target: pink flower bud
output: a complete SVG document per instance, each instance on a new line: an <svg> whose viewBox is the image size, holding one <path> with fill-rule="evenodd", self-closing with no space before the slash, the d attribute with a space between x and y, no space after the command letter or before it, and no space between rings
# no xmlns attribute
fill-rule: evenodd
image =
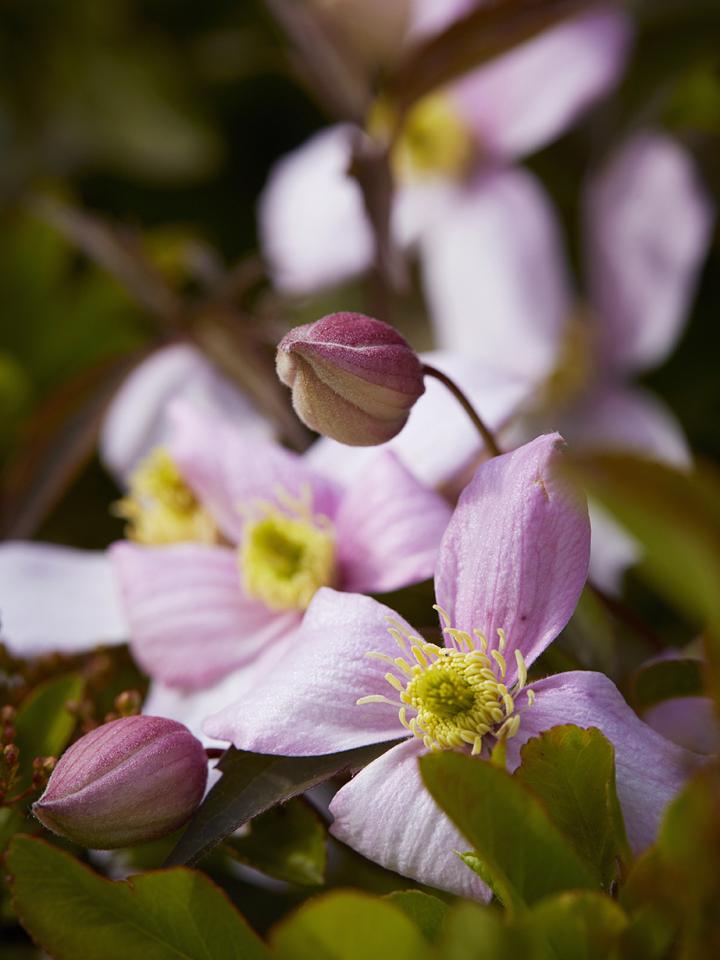
<svg viewBox="0 0 720 960"><path fill-rule="evenodd" d="M292 389L293 405L299 417L311 428L342 443L354 446L378 445L394 437L404 426L412 406L425 390L421 361L401 335L389 325L361 314L344 312L329 315L313 323L298 327L283 338L278 347L277 370L279 378Z"/></svg>
<svg viewBox="0 0 720 960"><path fill-rule="evenodd" d="M184 725L169 719L144 716L130 716L104 724L78 740L60 758L41 797L33 806L33 813L50 830L86 847L101 849L124 847L158 838L181 826L192 814L202 800L207 780L207 759L203 746Z"/></svg>

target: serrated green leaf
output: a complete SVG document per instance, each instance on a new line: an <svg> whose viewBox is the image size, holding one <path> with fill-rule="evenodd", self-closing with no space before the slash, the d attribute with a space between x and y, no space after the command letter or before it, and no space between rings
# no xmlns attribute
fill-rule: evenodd
<svg viewBox="0 0 720 960"><path fill-rule="evenodd" d="M286 757L257 754L230 749L218 764L223 776L208 794L167 861L165 865L195 864L225 838L245 823L275 805L300 794L344 770L360 768L370 762L390 747L393 743L384 743L328 755L305 757Z"/></svg>
<svg viewBox="0 0 720 960"><path fill-rule="evenodd" d="M436 941L440 933L444 917L447 911L447 904L438 898L418 890L409 890L405 891L396 891L389 894L384 898L403 911L416 925L430 942Z"/></svg>
<svg viewBox="0 0 720 960"><path fill-rule="evenodd" d="M381 960L420 960L428 955L429 949L420 931L402 910L385 900L357 892L335 892L308 902L273 930L270 940L276 954L283 960L367 960L372 957Z"/></svg>
<svg viewBox="0 0 720 960"><path fill-rule="evenodd" d="M628 918L616 902L604 895L590 892L574 892L547 899L533 908L523 922L532 940L537 944L539 955L548 960L605 960L611 956L628 924Z"/></svg>
<svg viewBox="0 0 720 960"><path fill-rule="evenodd" d="M7 866L12 878L13 901L20 921L36 942L56 960L126 960L135 956L148 960L267 960L267 950L226 897L204 874L184 868L138 875L127 881L109 881L97 875L65 853L41 840L20 836L14 838L7 857Z"/></svg>
<svg viewBox="0 0 720 960"><path fill-rule="evenodd" d="M301 885L318 885L323 883L327 855L325 825L310 805L300 798L295 798L264 813L250 821L245 835L229 837L223 849L233 857L266 874L280 880Z"/></svg>
<svg viewBox="0 0 720 960"><path fill-rule="evenodd" d="M550 894L574 888L591 889L597 885L590 870L553 823L540 802L525 784L498 767L481 760L450 752L422 756L419 762L423 779L432 796L473 846L484 866L486 875L492 877L494 891L508 908L520 908Z"/></svg>
<svg viewBox="0 0 720 960"><path fill-rule="evenodd" d="M616 791L614 748L599 730L592 728L586 730L572 725L555 726L528 741L521 749L521 764L514 776L526 785L541 799L550 818L591 870L600 886L608 890L631 859L622 814Z"/></svg>

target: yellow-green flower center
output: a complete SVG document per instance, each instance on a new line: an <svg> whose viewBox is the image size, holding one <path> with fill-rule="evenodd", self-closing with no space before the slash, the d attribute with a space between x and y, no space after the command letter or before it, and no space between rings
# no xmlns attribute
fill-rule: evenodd
<svg viewBox="0 0 720 960"><path fill-rule="evenodd" d="M128 538L144 544L158 545L189 541L193 542L212 543L217 540L217 528L211 517L199 503L193 492L184 481L169 454L164 448L158 447L142 460L132 475L128 494L114 505L114 512L127 520L126 534Z"/></svg>
<svg viewBox="0 0 720 960"><path fill-rule="evenodd" d="M327 518L313 515L308 497L296 501L286 494L281 494L281 508L262 501L251 506L252 517L246 523L239 558L246 594L263 601L269 608L277 610L305 610L319 587L332 585L336 578L335 542L332 527Z"/></svg>
<svg viewBox="0 0 720 960"><path fill-rule="evenodd" d="M479 629L469 633L450 627L448 615L439 610L445 623L444 632L450 636L453 646L441 647L420 637L407 634L394 622L388 629L405 656L394 658L376 653L368 654L390 664L395 672L388 672L384 677L399 697L394 700L378 694L358 699L358 704L385 702L398 706L400 722L431 750L471 747L472 754L481 753L484 738L490 737L497 741L509 739L517 734L521 717L515 713L515 697L525 686L527 671L522 654L516 649L517 679L510 689L504 683L507 667L503 652L506 646L505 632L499 629L496 646L491 647ZM525 692L529 704L534 700L533 690Z"/></svg>
<svg viewBox="0 0 720 960"><path fill-rule="evenodd" d="M460 177L465 174L473 159L474 145L468 129L449 97L440 92L425 97L412 107L404 119L401 129L392 147L392 162L398 176L402 179L419 179L434 175ZM392 136L394 116L387 104L379 101L372 113L369 126L371 134L387 137Z"/></svg>

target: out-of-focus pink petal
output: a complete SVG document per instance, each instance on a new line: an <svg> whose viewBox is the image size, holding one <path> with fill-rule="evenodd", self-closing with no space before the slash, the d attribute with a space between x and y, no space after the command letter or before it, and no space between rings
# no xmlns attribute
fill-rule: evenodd
<svg viewBox="0 0 720 960"><path fill-rule="evenodd" d="M441 347L475 357L510 374L521 375L536 383L544 379L556 366L570 304L569 284L555 215L537 180L525 170L490 171L456 193L456 203L421 236L420 245L424 287Z"/></svg>
<svg viewBox="0 0 720 960"><path fill-rule="evenodd" d="M240 540L244 521L241 508L258 499L275 502L279 488L294 497L300 497L307 488L312 494L312 505L315 512L334 518L339 493L334 485L309 469L301 457L268 440L251 433L247 434L226 421L205 416L186 404L177 404L172 407L172 430L167 447L183 477L202 503L213 514L227 538L236 542Z"/></svg>
<svg viewBox="0 0 720 960"><path fill-rule="evenodd" d="M608 386L604 389L594 391L563 420L563 433L575 449L625 452L654 459L681 468L690 466L690 451L681 427L671 411L657 396L639 387Z"/></svg>
<svg viewBox="0 0 720 960"><path fill-rule="evenodd" d="M516 158L545 146L569 128L587 107L611 89L619 79L626 59L631 33L629 19L615 7L607 6L568 20L548 30L483 67L468 74L451 88L451 92L483 151L497 158Z"/></svg>
<svg viewBox="0 0 720 960"><path fill-rule="evenodd" d="M193 544L183 544L164 547L149 547L123 542L110 547L111 559L120 584L131 633L131 647L138 662L153 679L188 690L200 689L215 683L236 668L251 662L269 646L296 629L300 619L298 613L279 614L245 596L240 585L240 576L234 552L227 548Z"/></svg>
<svg viewBox="0 0 720 960"><path fill-rule="evenodd" d="M675 344L688 316L700 268L706 254L713 217L712 205L700 181L691 157L679 144L664 134L656 131L637 134L611 158L608 165L589 183L585 198L588 279L592 300L599 314L599 333L605 365L611 370L632 371L654 367L667 356Z"/></svg>
<svg viewBox="0 0 720 960"><path fill-rule="evenodd" d="M211 717L203 727L207 735L231 742L240 749L266 753L301 756L331 753L403 736L406 732L398 718L398 708L384 703L356 704L357 699L370 695L394 696L394 691L384 679L386 665L365 655L374 651L397 657L398 647L387 631L388 616L409 629L390 609L365 596L339 593L324 587L314 596L292 648L267 678L239 702Z"/></svg>
<svg viewBox="0 0 720 960"><path fill-rule="evenodd" d="M490 900L490 891L480 878L461 861L456 852L465 852L470 846L450 820L437 806L421 780L416 759L426 750L421 742L414 738L407 742L396 746L368 765L337 793L330 806L334 818L331 833L366 857L399 874L464 897L486 901Z"/></svg>
<svg viewBox="0 0 720 960"><path fill-rule="evenodd" d="M100 644L120 643L127 639L128 627L110 562L104 552L86 551L46 544L17 541L0 544L0 635L11 653L24 657L55 651L66 653L82 652Z"/></svg>
<svg viewBox="0 0 720 960"><path fill-rule="evenodd" d="M623 810L629 842L634 851L639 852L653 842L664 809L686 780L703 762L701 758L665 739L640 720L627 704L611 680L601 673L576 671L552 676L531 685L537 699L530 708L521 698L515 703L522 716L519 734L507 742L508 763L512 770L520 763L520 747L530 738L554 726L570 723L584 728L597 727L615 747L617 793Z"/></svg>
<svg viewBox="0 0 720 960"><path fill-rule="evenodd" d="M411 42L416 42L429 37L446 29L456 20L470 11L473 7L481 5L486 0L413 0L412 6L413 10L411 26L409 36Z"/></svg>
<svg viewBox="0 0 720 960"><path fill-rule="evenodd" d="M432 490L420 484L391 451L384 451L377 454L359 474L340 505L336 519L337 542L344 589L358 592L385 592L432 577L441 540L452 512L446 501Z"/></svg>
<svg viewBox="0 0 720 960"><path fill-rule="evenodd" d="M720 751L720 723L713 701L706 697L678 697L657 703L644 712L643 719L647 724L664 737L681 746L700 754L717 755Z"/></svg>
<svg viewBox="0 0 720 960"><path fill-rule="evenodd" d="M377 448L349 448L326 438L319 439L307 453L306 458L311 465L347 486L362 468L369 464L379 450L392 450L421 483L435 487L449 484L478 458L482 450L482 442L475 427L446 387L433 378L426 377L426 392L414 405L407 424L398 436ZM423 361L441 370L458 384L492 430L500 430L519 409L530 393L531 387L525 379L506 374L494 367L458 353L436 351L421 355Z"/></svg>
<svg viewBox="0 0 720 960"><path fill-rule="evenodd" d="M348 124L334 126L315 135L299 148L279 161L272 170L260 199L259 222L262 249L269 263L277 286L288 293L301 294L338 283L362 272L371 265L374 254L374 243L359 187L348 173L355 138L361 135L358 129Z"/></svg>
<svg viewBox="0 0 720 960"><path fill-rule="evenodd" d="M469 631L479 628L492 643L499 628L505 631L507 641L508 683L515 677L515 650L520 650L529 665L561 631L573 613L586 579L590 548L590 532L586 503L559 475L560 437L556 434L543 436L516 450L482 464L460 498L441 547L436 578L437 601L449 614L455 627Z"/></svg>
<svg viewBox="0 0 720 960"><path fill-rule="evenodd" d="M245 396L228 380L217 372L210 363L196 348L184 343L179 343L158 350L134 369L116 395L107 412L100 439L100 454L103 461L123 484L139 461L155 447L167 442L169 430L168 411L171 400L183 399L199 410L217 417L224 416L256 436L270 436L271 429Z"/></svg>

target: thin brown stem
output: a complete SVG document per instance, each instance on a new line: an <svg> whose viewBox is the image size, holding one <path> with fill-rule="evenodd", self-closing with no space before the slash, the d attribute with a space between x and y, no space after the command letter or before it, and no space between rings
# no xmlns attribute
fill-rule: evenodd
<svg viewBox="0 0 720 960"><path fill-rule="evenodd" d="M503 454L493 434L486 425L464 393L454 381L441 371L431 365L423 364L423 371L424 375L433 377L441 382L453 395L466 412L478 431L488 452L494 457Z"/></svg>

